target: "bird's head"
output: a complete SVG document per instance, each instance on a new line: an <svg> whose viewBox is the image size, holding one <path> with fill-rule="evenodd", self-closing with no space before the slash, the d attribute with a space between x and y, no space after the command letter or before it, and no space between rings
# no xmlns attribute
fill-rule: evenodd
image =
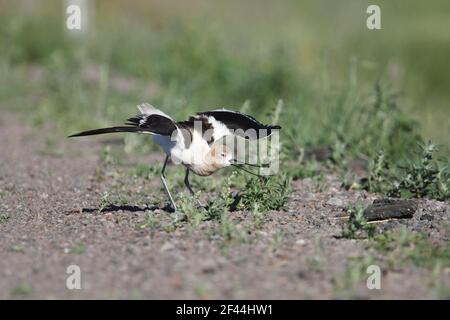
<svg viewBox="0 0 450 320"><path fill-rule="evenodd" d="M207 159L213 166L217 168L221 168L229 166L233 163L233 153L230 148L223 144L214 144L210 149L207 154Z"/></svg>

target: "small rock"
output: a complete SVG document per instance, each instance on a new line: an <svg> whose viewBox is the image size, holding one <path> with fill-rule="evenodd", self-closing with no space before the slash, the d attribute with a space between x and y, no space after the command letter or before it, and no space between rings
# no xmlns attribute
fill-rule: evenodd
<svg viewBox="0 0 450 320"><path fill-rule="evenodd" d="M296 244L299 245L305 245L306 243L307 242L303 239L298 239L297 241L296 239Z"/></svg>
<svg viewBox="0 0 450 320"><path fill-rule="evenodd" d="M164 252L174 249L174 245L173 244L169 242L165 242L162 246L161 245L160 252Z"/></svg>
<svg viewBox="0 0 450 320"><path fill-rule="evenodd" d="M412 218L417 209L417 205L415 201L411 200L393 199L375 199L373 204L366 208L364 212L364 215L368 221L383 220L393 218Z"/></svg>
<svg viewBox="0 0 450 320"><path fill-rule="evenodd" d="M333 198L335 197L331 198L327 201L327 205L337 206L338 207L343 206L344 203L343 200L342 200L338 198Z"/></svg>

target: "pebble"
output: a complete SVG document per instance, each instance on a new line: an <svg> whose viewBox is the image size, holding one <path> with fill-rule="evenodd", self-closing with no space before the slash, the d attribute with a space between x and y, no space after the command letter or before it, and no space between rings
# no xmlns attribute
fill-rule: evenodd
<svg viewBox="0 0 450 320"><path fill-rule="evenodd" d="M344 203L343 200L342 200L338 198L332 197L334 198L330 198L327 202L327 205L338 206L338 207L343 206Z"/></svg>
<svg viewBox="0 0 450 320"><path fill-rule="evenodd" d="M167 251L174 249L174 245L173 244L169 242L166 242L161 246L160 251L160 252L164 252Z"/></svg>

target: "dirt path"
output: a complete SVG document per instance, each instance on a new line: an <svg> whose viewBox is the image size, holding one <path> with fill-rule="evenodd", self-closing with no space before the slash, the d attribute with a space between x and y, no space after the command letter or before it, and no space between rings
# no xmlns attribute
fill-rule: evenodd
<svg viewBox="0 0 450 320"><path fill-rule="evenodd" d="M196 230L184 225L168 232L160 228L139 228L150 212L163 220L171 220L171 214L162 210L129 205L98 212L99 196L104 183L95 180L95 173L99 165L99 151L102 145L96 140L85 140L70 144L64 139L56 140L56 150L63 150L63 154L53 153L45 136L37 136L35 132L10 117L1 119L0 128L0 298L171 298L286 298L290 299L347 297L347 257L363 255L366 241L341 239L343 207L358 200L368 204L377 197L360 191L346 191L340 188L337 180L331 176L325 179L326 189L320 193L313 192L313 182L309 180L295 182L287 212L269 212L259 230L252 231L250 242L233 243L225 247L220 239L208 232L216 222L212 221L203 222ZM419 268L412 267L383 273L382 290L367 290L365 280L354 283L348 296L363 298L436 298L436 288L430 284L431 274ZM442 226L449 223L449 205L440 202L421 200L415 217L407 221L394 221L384 224L382 228L393 229L401 225L428 233L431 239L438 241L449 240ZM69 265L78 265L81 270L82 290L70 290L66 288L66 270ZM246 213L236 212L233 216L238 228L251 220ZM432 220L420 219L426 214L432 215ZM444 273L450 279L450 274L447 269Z"/></svg>

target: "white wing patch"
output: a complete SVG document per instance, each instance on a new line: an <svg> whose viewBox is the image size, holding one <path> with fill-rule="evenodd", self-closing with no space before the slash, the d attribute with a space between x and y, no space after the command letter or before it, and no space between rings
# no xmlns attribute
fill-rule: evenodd
<svg viewBox="0 0 450 320"><path fill-rule="evenodd" d="M148 103L143 103L137 106L137 107L142 114L149 115L156 114L170 119L173 120L172 118L160 110Z"/></svg>
<svg viewBox="0 0 450 320"><path fill-rule="evenodd" d="M213 138L215 142L225 136L233 134L231 132L224 123L221 122L216 120L213 116L208 116L208 121L213 127Z"/></svg>

